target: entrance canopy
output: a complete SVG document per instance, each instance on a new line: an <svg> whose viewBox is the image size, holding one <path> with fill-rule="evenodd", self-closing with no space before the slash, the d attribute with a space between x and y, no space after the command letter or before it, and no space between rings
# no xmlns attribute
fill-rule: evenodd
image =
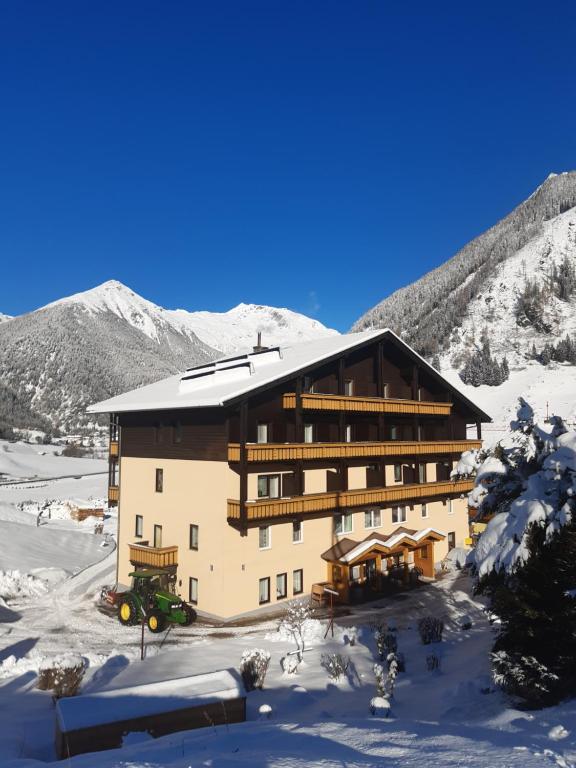
<svg viewBox="0 0 576 768"><path fill-rule="evenodd" d="M391 555L407 548L412 549L421 547L430 542L440 541L446 538L446 534L433 528L422 529L418 531L400 527L389 535L384 535L374 532L361 542L346 538L341 539L333 546L320 556L328 562L350 565L368 558L374 554Z"/></svg>

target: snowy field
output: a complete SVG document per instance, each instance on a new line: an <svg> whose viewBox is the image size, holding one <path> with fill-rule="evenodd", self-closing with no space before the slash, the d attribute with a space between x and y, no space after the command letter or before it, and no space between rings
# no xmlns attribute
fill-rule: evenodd
<svg viewBox="0 0 576 768"><path fill-rule="evenodd" d="M295 645L277 630L276 619L239 627L220 627L197 623L189 628L175 627L159 637L146 633L146 660L140 661L140 627L123 628L115 618L97 611L96 596L102 584L114 582L114 541L94 533L90 521L79 524L62 515L37 527L33 504L18 506L29 498L25 488L0 503L0 528L4 534L0 553L0 764L4 768L36 768L54 761L54 708L50 693L36 689L37 670L42 662L66 651L84 656L88 667L82 691L95 692L233 667L237 668L244 649L263 648L272 655L264 690L247 694L248 723L174 734L155 740L132 734L123 749L73 758L65 764L85 768L132 768L253 766L257 768L405 766L489 767L552 766L571 768L576 765L576 702L533 713L520 711L490 684L488 652L495 636L481 603L471 596L471 581L461 571L450 572L437 582L408 593L356 608L337 618L334 638L323 639L326 617L310 622L305 660L294 677L283 674L280 661ZM396 627L399 651L405 656L406 670L398 675L390 719L371 717L368 704L375 693L374 665L378 654L369 621L374 615ZM95 477L85 476L71 485L51 483L35 490L59 509L74 487L77 498L90 498ZM444 618L444 642L426 647L420 643L416 621L426 614ZM351 659L346 676L338 682L330 680L320 661L323 653L338 652ZM440 657L440 671L428 672L426 658L432 651ZM40 458L32 461L35 474L51 475ZM462 630L463 617L470 617L472 627ZM259 713L263 704L272 709L269 717ZM106 528L112 532L116 519L108 518ZM103 496L106 477L101 476L99 493Z"/></svg>

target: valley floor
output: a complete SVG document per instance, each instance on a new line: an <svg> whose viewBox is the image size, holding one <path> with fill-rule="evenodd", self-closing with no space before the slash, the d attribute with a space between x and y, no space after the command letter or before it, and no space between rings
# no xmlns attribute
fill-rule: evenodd
<svg viewBox="0 0 576 768"><path fill-rule="evenodd" d="M279 660L295 647L271 619L241 627L215 627L198 623L188 628L176 627L161 636L146 635L146 659L140 662L140 627L122 628L114 617L98 612L95 598L101 585L113 581L115 553L112 536L94 535L92 526L60 517L37 527L34 513L0 498L0 523L4 541L0 553L0 683L0 765L12 768L37 768L54 760L54 709L50 694L35 689L37 668L42 660L69 650L86 657L89 667L82 689L92 691L233 667L237 669L244 649L263 648L272 654L264 690L247 694L248 723L180 733L153 740L134 733L120 750L75 757L66 764L80 768L170 768L244 766L276 768L291 766L346 767L434 765L450 767L558 766L570 768L576 765L576 702L533 713L520 711L490 684L488 653L495 633L479 601L471 595L472 581L460 571L451 572L433 585L357 608L337 620L334 638L323 639L326 618L310 622L305 660L295 676L284 676ZM373 666L378 657L369 621L376 614L397 627L398 647L406 659L406 670L398 676L391 719L370 717L368 704L375 693ZM416 625L421 615L441 616L445 622L444 642L428 646L421 645ZM351 658L347 674L340 682L331 681L321 664L322 653L337 652ZM428 672L425 658L432 652L440 656L440 671ZM88 477L78 480L80 495L95 481ZM269 718L259 712L264 703L272 709ZM472 621L469 630L460 628L465 615ZM106 521L110 532L115 528L115 519ZM19 575L14 576L14 562L18 563Z"/></svg>

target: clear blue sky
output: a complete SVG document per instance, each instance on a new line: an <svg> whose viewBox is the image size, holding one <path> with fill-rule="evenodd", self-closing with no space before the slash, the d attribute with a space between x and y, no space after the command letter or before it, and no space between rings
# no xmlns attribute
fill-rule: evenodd
<svg viewBox="0 0 576 768"><path fill-rule="evenodd" d="M551 172L576 168L576 3L500 2L496 3L280 0L64 2L2 2L0 22L0 311L15 315L114 277L163 306L223 311L241 301L292 307L343 331L375 302L436 266L524 199Z"/></svg>

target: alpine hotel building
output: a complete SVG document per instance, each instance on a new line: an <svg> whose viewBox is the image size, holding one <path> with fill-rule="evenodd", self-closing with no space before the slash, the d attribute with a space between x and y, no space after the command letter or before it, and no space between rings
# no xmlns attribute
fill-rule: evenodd
<svg viewBox="0 0 576 768"><path fill-rule="evenodd" d="M462 452L481 446L481 423L491 419L389 330L379 330L325 338L276 348L255 347L253 352L216 361L90 407L90 412L111 414L109 503L119 505L117 581L128 584L128 574L138 567L163 567L171 573L175 590L205 614L225 619L277 605L292 598L322 592L324 582L332 585L344 602L382 591L391 580L408 582L417 574L430 579L451 547L463 546L469 534L466 494L473 487L470 479L451 479L451 472ZM467 427L476 424L476 440L467 440Z"/></svg>

